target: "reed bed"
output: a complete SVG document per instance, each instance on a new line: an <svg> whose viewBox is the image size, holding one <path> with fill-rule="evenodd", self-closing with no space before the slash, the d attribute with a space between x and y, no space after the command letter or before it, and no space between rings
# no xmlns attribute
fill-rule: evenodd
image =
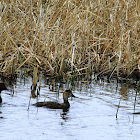
<svg viewBox="0 0 140 140"><path fill-rule="evenodd" d="M38 67L39 70L44 71L48 74L53 75L67 75L88 73L97 72L99 75L106 74L110 77L113 75L122 76L129 76L136 70L140 71L140 4L139 0L93 0L95 1L87 0L23 0L5 0L0 2L0 73L3 75L18 74L20 69L26 68L27 71L33 71L33 67Z"/></svg>

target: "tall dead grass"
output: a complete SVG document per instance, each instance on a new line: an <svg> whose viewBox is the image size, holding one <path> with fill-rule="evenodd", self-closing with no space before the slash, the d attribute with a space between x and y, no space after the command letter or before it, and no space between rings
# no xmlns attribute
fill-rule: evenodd
<svg viewBox="0 0 140 140"><path fill-rule="evenodd" d="M41 70L45 70L48 74L55 75L55 74L62 75L64 74L69 75L74 71L78 74L82 74L84 72L97 72L100 74L107 74L120 76L122 73L128 76L136 69L139 69L140 61L140 4L139 0L93 0L95 1L87 0L23 0L6 0L0 2L0 72L5 75L18 73L21 68L25 68L31 71L35 65Z"/></svg>

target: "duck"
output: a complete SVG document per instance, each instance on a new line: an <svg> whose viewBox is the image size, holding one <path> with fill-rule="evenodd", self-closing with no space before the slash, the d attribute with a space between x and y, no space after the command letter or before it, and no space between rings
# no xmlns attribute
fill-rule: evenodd
<svg viewBox="0 0 140 140"><path fill-rule="evenodd" d="M72 93L72 91L70 90L65 90L63 93L63 101L65 102L61 103L48 101L49 102L38 102L35 104L34 105L38 107L45 107L53 109L63 109L63 110L67 109L65 110L69 109L70 105L68 99L70 97L75 97Z"/></svg>
<svg viewBox="0 0 140 140"><path fill-rule="evenodd" d="M7 89L4 83L0 83L0 103L2 103L1 91L6 90L7 90Z"/></svg>

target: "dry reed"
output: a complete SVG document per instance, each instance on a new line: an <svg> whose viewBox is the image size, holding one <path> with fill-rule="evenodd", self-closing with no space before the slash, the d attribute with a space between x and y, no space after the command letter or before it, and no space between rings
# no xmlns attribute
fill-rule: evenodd
<svg viewBox="0 0 140 140"><path fill-rule="evenodd" d="M32 70L35 65L41 70L45 71L49 74L54 75L70 75L74 70L78 75L89 71L89 73L96 72L104 74L109 74L111 76L115 74L119 77L122 73L128 76L136 69L139 69L140 61L140 4L139 0L118 0L114 1L110 0L68 0L9 0L0 2L0 70L1 74L6 75L18 73L21 68Z"/></svg>

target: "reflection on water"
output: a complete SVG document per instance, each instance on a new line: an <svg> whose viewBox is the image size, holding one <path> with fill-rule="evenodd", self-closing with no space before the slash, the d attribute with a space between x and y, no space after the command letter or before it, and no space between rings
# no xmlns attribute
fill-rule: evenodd
<svg viewBox="0 0 140 140"><path fill-rule="evenodd" d="M126 85L122 85L120 89L120 95L122 95L124 100L128 100L128 85L124 84Z"/></svg>
<svg viewBox="0 0 140 140"><path fill-rule="evenodd" d="M77 81L68 82L58 81L52 80L48 78L39 80L40 90L40 95L36 98L31 98L31 91L32 79L28 77L26 80L18 79L13 84L14 92L10 93L7 91L2 91L3 102L0 107L0 128L1 140L9 139L16 140L32 139L49 140L54 139L58 140L73 139L75 140L96 139L100 140L105 139L110 140L114 139L118 140L139 139L140 117L139 115L133 115L134 109L134 103L135 105L135 112L140 111L140 98L139 93L136 94L136 90L128 84L117 84L115 80L110 83L99 81L92 80L88 81L84 78ZM32 105L38 101L57 101L61 103L63 102L62 95L63 91L70 88L73 92L77 98L71 98L69 101L71 106L69 110L53 109L43 108L45 107L38 108ZM119 104L118 118L116 121L116 113Z"/></svg>

